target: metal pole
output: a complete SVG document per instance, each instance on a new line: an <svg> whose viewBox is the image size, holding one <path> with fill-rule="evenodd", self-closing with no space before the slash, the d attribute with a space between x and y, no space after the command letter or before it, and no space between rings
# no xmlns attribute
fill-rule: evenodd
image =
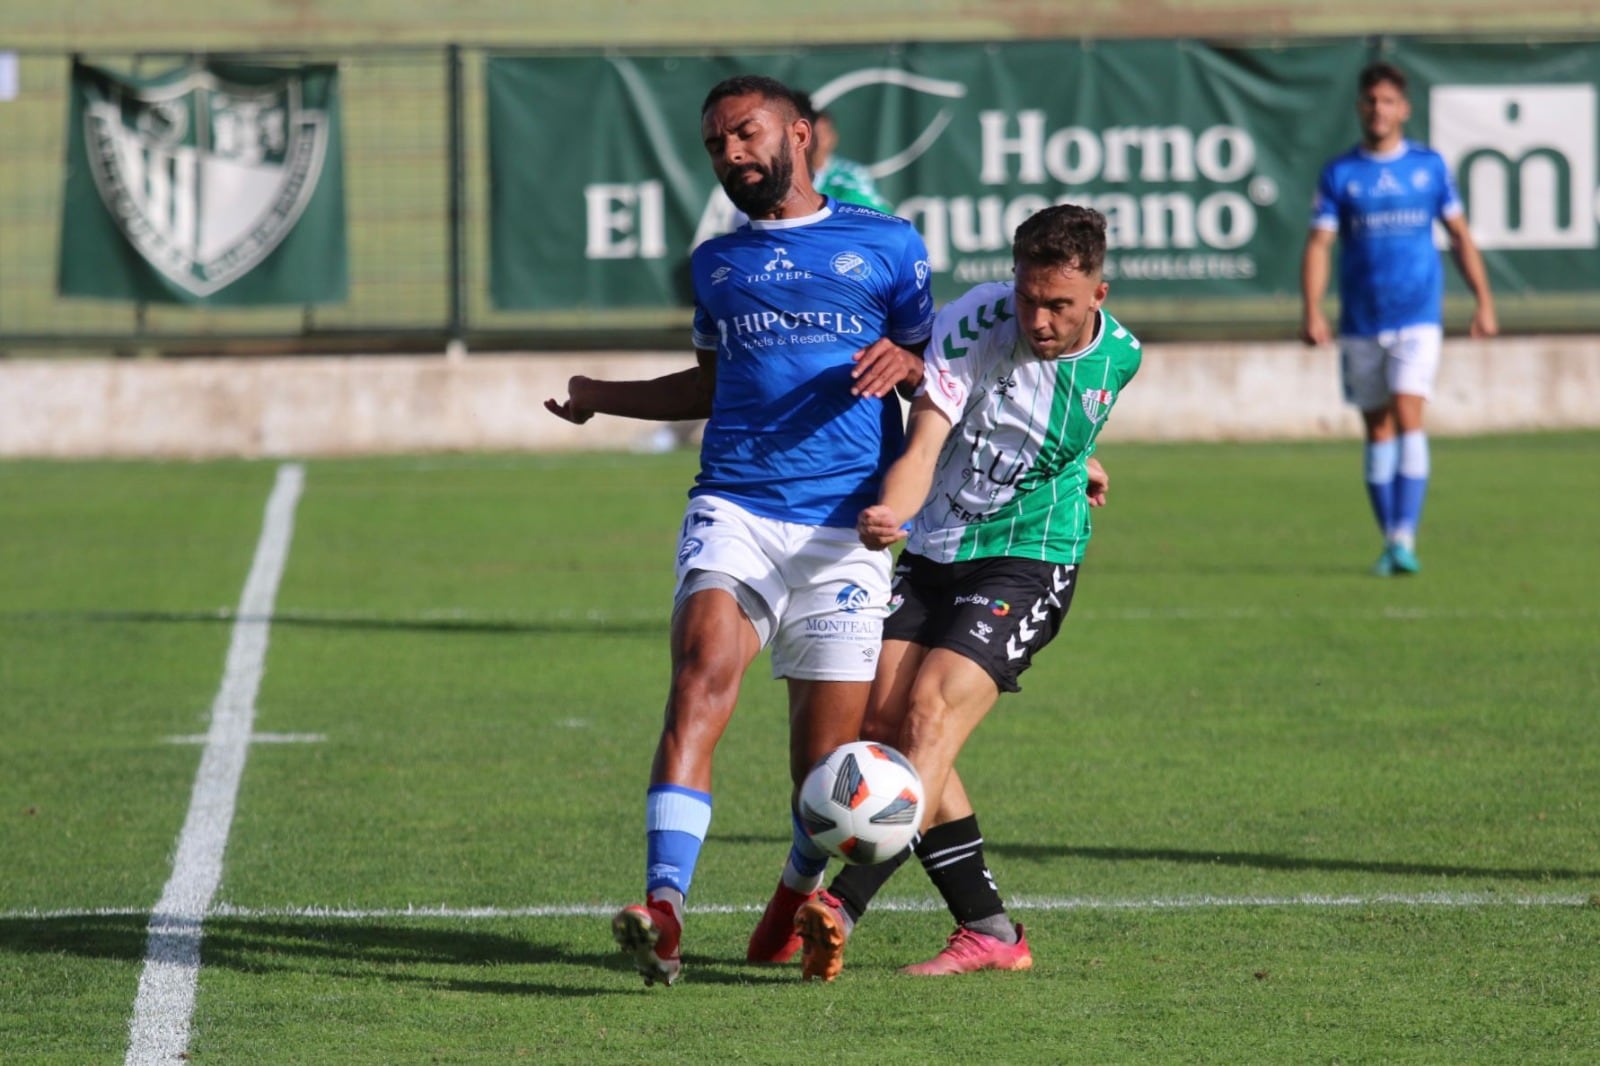
<svg viewBox="0 0 1600 1066"><path fill-rule="evenodd" d="M465 166L464 128L465 124L462 79L461 47L452 42L447 46L449 131L448 138L449 171L448 186L449 210L449 315L447 353L451 358L459 358L465 354L466 328L464 238L466 215L464 206Z"/></svg>

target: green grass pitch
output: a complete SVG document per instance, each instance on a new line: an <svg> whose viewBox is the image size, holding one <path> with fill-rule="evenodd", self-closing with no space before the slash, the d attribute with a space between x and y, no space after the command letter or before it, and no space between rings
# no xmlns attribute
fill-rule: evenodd
<svg viewBox="0 0 1600 1066"><path fill-rule="evenodd" d="M718 758L715 816L692 898L682 983L647 991L611 947L606 916L642 888L642 795L664 694L670 566L692 455L469 456L309 462L277 598L250 746L204 939L188 1050L192 1063L1498 1062L1587 1063L1600 1043L1600 716L1599 435L1438 439L1417 579L1366 577L1375 550L1355 443L1103 447L1113 483L1064 633L972 739L961 766L984 823L992 869L1035 949L1034 972L919 981L895 973L940 947L950 925L915 866L899 872L850 945L844 976L830 986L801 984L795 969L745 965L744 941L777 874L787 843L783 691L757 662ZM73 1065L122 1062L147 943L146 924L172 868L241 593L279 463L6 463L0 478L0 1061Z"/></svg>

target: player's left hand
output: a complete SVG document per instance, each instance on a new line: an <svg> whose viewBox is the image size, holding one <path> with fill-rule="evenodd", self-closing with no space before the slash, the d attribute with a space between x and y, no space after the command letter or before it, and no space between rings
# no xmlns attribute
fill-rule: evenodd
<svg viewBox="0 0 1600 1066"><path fill-rule="evenodd" d="M887 338L881 338L854 354L856 365L852 372L854 383L851 390L852 395L882 398L902 384L914 386L920 383L923 371L923 360Z"/></svg>
<svg viewBox="0 0 1600 1066"><path fill-rule="evenodd" d="M1477 339L1492 337L1498 335L1499 331L1496 313L1492 305L1479 305L1476 309L1470 325L1470 337Z"/></svg>
<svg viewBox="0 0 1600 1066"><path fill-rule="evenodd" d="M861 540L866 547L876 550L886 548L906 537L907 533L888 506L877 504L864 509L858 517L857 530Z"/></svg>
<svg viewBox="0 0 1600 1066"><path fill-rule="evenodd" d="M1088 501L1093 508L1106 505L1109 482L1109 477L1103 467L1097 459L1091 456L1086 463L1087 481L1085 490Z"/></svg>

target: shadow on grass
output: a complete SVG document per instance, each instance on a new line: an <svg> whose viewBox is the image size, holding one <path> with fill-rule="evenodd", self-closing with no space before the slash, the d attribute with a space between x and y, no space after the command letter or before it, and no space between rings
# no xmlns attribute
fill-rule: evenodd
<svg viewBox="0 0 1600 1066"><path fill-rule="evenodd" d="M201 952L202 968L221 968L244 974L300 974L346 980L395 982L457 992L526 996L581 997L633 993L644 988L630 961L606 943L604 950L591 951L524 937L415 924L398 925L375 921L284 919L242 919L219 917L205 922ZM0 918L0 954L61 954L142 963L147 950L147 915L122 914ZM794 971L702 957L691 952L685 956L685 980L707 985L750 985L794 982ZM524 976L526 967L557 966L583 972L569 982L542 981Z"/></svg>
<svg viewBox="0 0 1600 1066"><path fill-rule="evenodd" d="M484 635L569 635L577 633L667 636L670 622L665 609L659 618L552 617L547 619L478 617L390 617L355 614L278 612L271 615L243 615L231 610L207 611L58 611L0 612L0 622L66 622L128 624L206 624L231 626L238 621L265 622L276 628L281 627L377 632L405 632Z"/></svg>
<svg viewBox="0 0 1600 1066"><path fill-rule="evenodd" d="M1527 881L1589 881L1600 879L1600 870L1551 867L1494 867L1294 856L1262 853L1163 848L1089 847L1066 845L1039 845L996 842L984 844L990 854L1041 861L1075 858L1102 861L1149 861L1256 868L1265 870L1355 872L1397 876L1462 877Z"/></svg>

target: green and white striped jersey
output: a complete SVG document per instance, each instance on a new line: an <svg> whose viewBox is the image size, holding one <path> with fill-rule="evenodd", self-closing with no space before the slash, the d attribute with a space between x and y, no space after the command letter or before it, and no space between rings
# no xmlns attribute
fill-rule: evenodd
<svg viewBox="0 0 1600 1066"><path fill-rule="evenodd" d="M879 191L867 168L862 164L834 155L814 177L814 186L817 191L841 201L867 206L886 214L894 214L893 206Z"/></svg>
<svg viewBox="0 0 1600 1066"><path fill-rule="evenodd" d="M925 356L926 368L922 391L954 424L937 463L930 495L912 522L907 549L941 563L993 557L1018 557L1063 564L1080 563L1091 533L1085 466L1109 412L1141 364L1140 342L1102 308L1091 343L1051 361L1037 358L1018 329L1012 283L993 283L977 286L939 311Z"/></svg>

